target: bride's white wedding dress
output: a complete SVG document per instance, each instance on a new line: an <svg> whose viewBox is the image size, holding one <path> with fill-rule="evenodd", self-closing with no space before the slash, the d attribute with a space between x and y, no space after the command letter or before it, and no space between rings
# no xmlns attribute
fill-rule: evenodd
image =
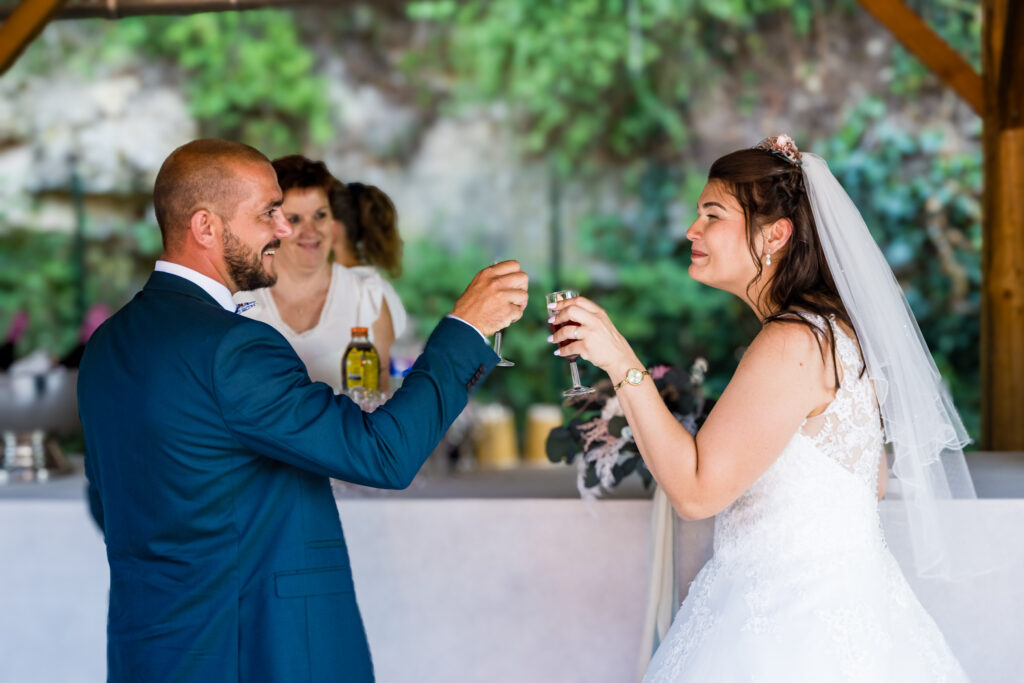
<svg viewBox="0 0 1024 683"><path fill-rule="evenodd" d="M646 673L644 683L775 681L790 683L807 681L914 682L966 681L966 676L937 627L913 593L885 543L877 506L878 473L883 444L876 398L870 380L860 376L861 360L856 343L833 322L842 379L835 398L823 414L806 420L771 467L715 520L714 556L698 574Z"/></svg>

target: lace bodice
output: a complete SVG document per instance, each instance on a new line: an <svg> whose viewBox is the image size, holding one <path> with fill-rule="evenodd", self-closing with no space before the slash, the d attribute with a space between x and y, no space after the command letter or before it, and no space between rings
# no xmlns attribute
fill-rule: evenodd
<svg viewBox="0 0 1024 683"><path fill-rule="evenodd" d="M872 381L862 371L863 363L857 343L833 320L829 320L835 339L840 382L834 399L822 414L805 419L799 430L799 434L809 439L820 452L854 474L873 491L877 489L880 458L883 446L883 437L877 400ZM825 322L818 318L815 324L823 326Z"/></svg>
<svg viewBox="0 0 1024 683"><path fill-rule="evenodd" d="M821 414L805 420L777 459L752 486L716 518L715 554L736 552L748 557L768 553L767 562L782 561L782 556L811 553L818 555L857 552L880 541L877 502L878 467L882 454L882 432L873 386L866 375L862 376L860 354L856 343L836 322L811 319L818 326L831 325L835 336L840 382L834 399Z"/></svg>

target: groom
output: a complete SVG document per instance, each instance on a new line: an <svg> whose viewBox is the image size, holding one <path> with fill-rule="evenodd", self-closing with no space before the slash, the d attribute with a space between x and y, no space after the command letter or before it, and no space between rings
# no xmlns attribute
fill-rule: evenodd
<svg viewBox="0 0 1024 683"><path fill-rule="evenodd" d="M292 231L281 211L282 196L272 164L254 148L222 140L196 140L173 151L161 168L154 187L154 205L164 244L163 256L143 290L93 335L82 360L78 388L92 511L104 532L111 577L108 622L108 675L110 681L373 681L372 663L354 593L346 546L328 477L384 488L405 488L466 403L469 392L499 360L483 338L519 319L527 299L527 277L513 261L480 271L435 331L395 397L370 415L307 376L304 366L281 335L269 326L236 314L231 293L272 285L274 249Z"/></svg>

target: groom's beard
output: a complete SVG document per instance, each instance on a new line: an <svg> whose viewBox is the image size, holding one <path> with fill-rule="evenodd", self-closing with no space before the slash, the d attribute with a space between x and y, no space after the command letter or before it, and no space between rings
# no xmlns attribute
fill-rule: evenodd
<svg viewBox="0 0 1024 683"><path fill-rule="evenodd" d="M229 276L237 287L241 290L249 291L265 287L273 286L277 280L277 276L267 271L262 265L262 253L258 253L248 247L230 230L229 226L225 223L223 236L224 256ZM263 251L270 249L278 249L281 240L274 240L265 247Z"/></svg>

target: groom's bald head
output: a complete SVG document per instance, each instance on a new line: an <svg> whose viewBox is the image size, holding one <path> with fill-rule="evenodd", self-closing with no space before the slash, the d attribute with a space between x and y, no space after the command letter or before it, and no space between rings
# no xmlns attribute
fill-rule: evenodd
<svg viewBox="0 0 1024 683"><path fill-rule="evenodd" d="M255 148L241 143L216 139L198 139L179 147L170 154L159 170L154 187L154 205L157 221L161 231L165 251L176 247L186 233L192 216L197 210L206 209L228 220L232 218L239 203L245 198L249 185L244 175L245 170L255 164L270 164L269 160Z"/></svg>

